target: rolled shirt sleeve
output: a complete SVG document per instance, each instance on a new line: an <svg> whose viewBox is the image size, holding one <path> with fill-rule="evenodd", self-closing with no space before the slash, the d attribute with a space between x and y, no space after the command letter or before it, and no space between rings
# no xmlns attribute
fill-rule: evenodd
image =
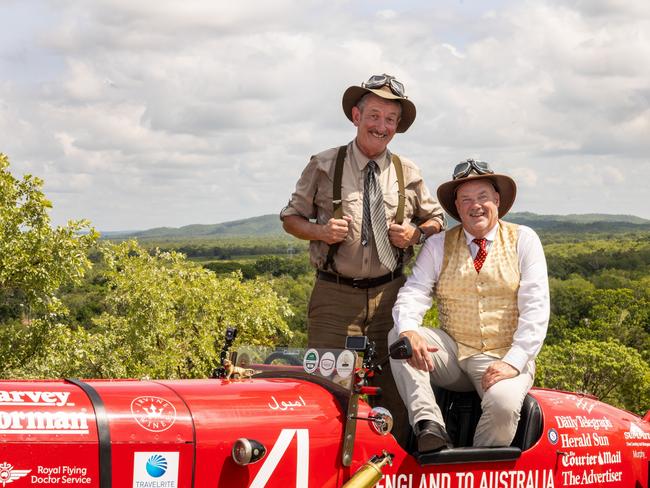
<svg viewBox="0 0 650 488"><path fill-rule="evenodd" d="M433 219L439 222L441 229L444 229L446 221L445 222L444 211L438 201L433 198L421 175L420 169L411 161L400 156L406 173L406 180L407 194L413 195L413 215L412 220L418 225L428 220Z"/></svg>
<svg viewBox="0 0 650 488"><path fill-rule="evenodd" d="M292 194L288 204L284 207L280 213L281 220L286 216L295 215L301 216L309 220L316 218L317 210L314 199L317 190L319 167L319 162L316 156L312 156L296 184L295 190Z"/></svg>

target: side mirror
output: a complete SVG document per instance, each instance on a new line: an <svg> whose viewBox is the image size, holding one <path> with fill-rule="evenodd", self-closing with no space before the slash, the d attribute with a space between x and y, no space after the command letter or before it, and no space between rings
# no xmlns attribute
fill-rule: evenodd
<svg viewBox="0 0 650 488"><path fill-rule="evenodd" d="M392 359L407 359L411 358L413 352L412 347L410 341L407 337L402 337L397 341L393 343L389 346L389 354Z"/></svg>
<svg viewBox="0 0 650 488"><path fill-rule="evenodd" d="M371 409L368 419L370 423L371 430L380 435L386 435L392 431L394 422L393 417L389 410L383 407L378 406Z"/></svg>

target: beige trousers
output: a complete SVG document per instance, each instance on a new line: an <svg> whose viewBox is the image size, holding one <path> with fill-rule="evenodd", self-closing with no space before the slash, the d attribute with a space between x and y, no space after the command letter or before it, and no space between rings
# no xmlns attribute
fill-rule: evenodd
<svg viewBox="0 0 650 488"><path fill-rule="evenodd" d="M345 348L345 338L349 335L365 335L376 344L377 358L381 359L388 354L388 332L393 328L392 309L396 299L397 293L405 281L405 277L400 277L386 284L368 289L360 289L317 279L309 302L308 319L308 347L325 348ZM397 441L405 445L408 435L408 416L404 405L397 390L390 366L387 362L381 374L375 376L372 380L372 385L381 387L382 395L378 398L369 398L372 406L380 405L388 409L394 417L393 434Z"/></svg>
<svg viewBox="0 0 650 488"><path fill-rule="evenodd" d="M404 360L391 360L391 366L400 395L407 407L410 424L414 425L421 420L433 420L444 426L443 414L437 404L431 384L453 391L467 391L476 390L481 398L482 414L476 428L473 445L486 447L509 446L515 435L524 398L533 384L535 368L534 361L530 362L518 376L498 382L486 391L481 388L481 379L486 369L496 358L482 354L458 361L457 346L454 340L442 330L420 327L417 332L431 345L439 349L432 354L434 370L429 373L413 368ZM398 339L398 333L394 328L389 334L389 343Z"/></svg>

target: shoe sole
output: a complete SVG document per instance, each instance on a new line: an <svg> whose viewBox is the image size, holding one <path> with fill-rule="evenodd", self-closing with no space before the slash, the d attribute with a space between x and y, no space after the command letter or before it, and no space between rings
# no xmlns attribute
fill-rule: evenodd
<svg viewBox="0 0 650 488"><path fill-rule="evenodd" d="M442 449L447 447L447 443L445 439L439 437L432 434L430 435L425 435L421 436L418 440L418 449L419 453L433 451Z"/></svg>

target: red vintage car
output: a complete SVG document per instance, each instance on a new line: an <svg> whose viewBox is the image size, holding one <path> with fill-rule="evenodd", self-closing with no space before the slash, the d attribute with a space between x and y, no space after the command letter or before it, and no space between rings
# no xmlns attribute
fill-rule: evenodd
<svg viewBox="0 0 650 488"><path fill-rule="evenodd" d="M391 415L381 408L371 409L362 397L375 392L364 383L380 361L360 361L355 350L276 351L261 358L240 348L237 355L223 351L221 367L214 378L199 380L120 380L0 381L0 486L13 488L62 486L109 488L309 487L460 488L649 487L650 439L650 416L641 417L613 407L587 395L534 388L525 400L517 434L511 446L500 448L473 448L470 443L481 408L475 393L437 392L455 448L427 454L400 447L390 433ZM408 344L392 348L396 358L408 355Z"/></svg>

